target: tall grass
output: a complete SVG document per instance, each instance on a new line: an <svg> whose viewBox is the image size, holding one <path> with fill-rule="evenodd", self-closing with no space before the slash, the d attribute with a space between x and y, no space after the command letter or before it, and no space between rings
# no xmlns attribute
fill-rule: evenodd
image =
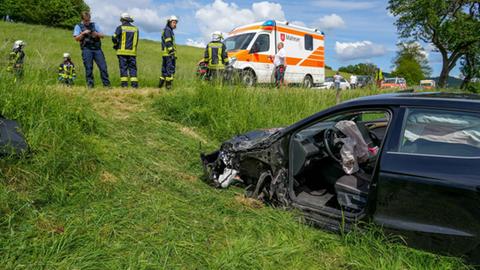
<svg viewBox="0 0 480 270"><path fill-rule="evenodd" d="M166 94L158 97L155 106L161 114L167 116L169 120L182 123L186 125L199 127L215 139L223 140L234 135L255 129L286 126L331 106L335 105L335 90L324 90L293 88L280 89L262 88L245 89L239 86L235 87L212 87L206 84L200 83L196 88L185 91ZM342 92L342 99L346 100L366 95L378 93L374 90L347 90Z"/></svg>
<svg viewBox="0 0 480 270"><path fill-rule="evenodd" d="M7 38L0 42L0 53L5 54L13 39L24 39L28 42L26 78L14 84L6 73L0 72L0 112L6 117L18 120L31 148L29 155L18 159L0 160L0 268L5 269L339 269L459 269L467 268L461 261L413 250L370 231L363 235L357 232L342 236L327 233L304 225L296 213L270 208L244 198L242 189L216 190L198 180L203 171L198 162L199 142L210 148L218 147L218 141L250 129L287 125L332 104L333 92L295 89L276 91L269 89L213 88L208 85L191 86L196 82L190 77L198 49L181 48L179 77L185 76L174 92L167 92L149 89L137 90L104 90L88 91L82 87L64 88L55 85L55 67L62 52L78 50L68 31L18 24L0 23L0 35ZM158 43L142 42L145 47L141 79L147 87L156 85L160 63L157 59ZM357 91L344 92L345 99L367 93ZM106 47L110 67L115 66L115 56Z"/></svg>

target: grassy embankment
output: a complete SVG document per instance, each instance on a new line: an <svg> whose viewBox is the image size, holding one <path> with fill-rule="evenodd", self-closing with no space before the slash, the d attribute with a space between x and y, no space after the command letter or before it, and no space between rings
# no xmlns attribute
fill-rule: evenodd
<svg viewBox="0 0 480 270"><path fill-rule="evenodd" d="M3 159L0 164L0 268L9 269L323 269L458 269L466 268L459 260L417 251L396 243L376 232L354 233L342 236L327 233L302 224L295 213L271 208L243 198L241 189L217 190L200 181L201 171L198 159L199 143L206 150L215 149L219 142L237 133L256 128L287 125L333 104L334 93L330 91L288 89L278 92L267 89L217 88L195 83L191 75L200 50L180 46L180 61L177 87L172 93L148 88L135 91L117 89L88 91L81 87L67 89L55 85L56 67L64 51L73 52L79 66L80 82L84 78L77 45L72 41L70 32L42 27L0 23L0 53L5 56L14 38L27 40L27 74L23 82L13 85L2 69L0 76L0 113L20 122L32 150L30 156L20 159ZM142 41L139 58L141 83L145 86L155 86L160 67L158 43ZM117 64L113 52L105 46L112 78L118 86ZM372 93L359 91L344 92L343 99Z"/></svg>

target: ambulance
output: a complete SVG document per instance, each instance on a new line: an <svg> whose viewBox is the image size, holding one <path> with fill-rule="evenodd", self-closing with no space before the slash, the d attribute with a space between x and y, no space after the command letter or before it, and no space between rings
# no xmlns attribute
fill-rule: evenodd
<svg viewBox="0 0 480 270"><path fill-rule="evenodd" d="M274 80L274 65L271 57L277 53L277 44L283 41L286 54L286 66L285 81L290 84L300 84L307 88L313 87L314 85L324 83L325 77L324 34L318 30L290 24L289 22L283 21L268 20L266 21L237 27L230 32L225 40L225 44L227 48L228 55L236 71L240 71L242 81L245 85L250 86L260 83L272 83Z"/></svg>

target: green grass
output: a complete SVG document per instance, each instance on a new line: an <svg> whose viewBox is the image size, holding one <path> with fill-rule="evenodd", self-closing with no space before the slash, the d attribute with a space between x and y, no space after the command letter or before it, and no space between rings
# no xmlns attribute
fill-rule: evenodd
<svg viewBox="0 0 480 270"><path fill-rule="evenodd" d="M125 90L120 89L87 91L82 87L67 89L55 85L55 67L62 52L79 50L67 31L35 26L0 23L0 35L5 45L18 37L27 41L27 73L24 80L16 84L10 82L8 74L0 70L0 110L4 116L18 120L31 148L30 157L4 159L0 163L0 268L5 269L461 269L468 268L458 259L438 256L408 248L395 239L385 237L375 228L362 233L354 232L344 235L332 234L304 225L298 213L271 208L243 198L243 189L218 190L201 181L202 171L199 162L199 148L215 149L222 140L234 134L257 128L287 125L333 104L334 93L330 91L306 90L292 88L279 91L266 88L214 87L195 82L191 76L199 49L181 47L179 78L176 89L170 92L155 89ZM155 86L160 66L159 45L153 42L142 42L142 55L139 59L143 86ZM373 92L349 91L342 94L344 100ZM109 67L116 67L116 58L106 48ZM7 54L4 44L0 53Z"/></svg>

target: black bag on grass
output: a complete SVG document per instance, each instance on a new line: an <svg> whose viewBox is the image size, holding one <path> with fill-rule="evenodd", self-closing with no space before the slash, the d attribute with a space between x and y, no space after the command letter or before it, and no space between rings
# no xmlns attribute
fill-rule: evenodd
<svg viewBox="0 0 480 270"><path fill-rule="evenodd" d="M16 121L6 119L2 116L0 116L0 156L20 155L26 152L28 148L26 141L23 135L20 131L20 127Z"/></svg>

